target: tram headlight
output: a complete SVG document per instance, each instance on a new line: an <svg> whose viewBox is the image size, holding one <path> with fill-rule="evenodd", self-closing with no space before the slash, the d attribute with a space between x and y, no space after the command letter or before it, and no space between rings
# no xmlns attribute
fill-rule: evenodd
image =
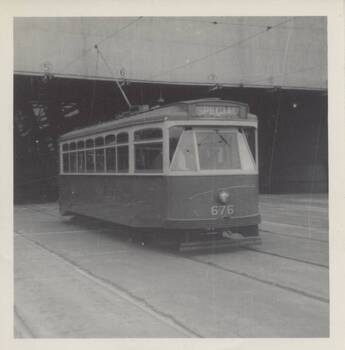
<svg viewBox="0 0 345 350"><path fill-rule="evenodd" d="M225 204L229 202L230 196L228 192L226 191L221 191L220 193L219 191L218 198L220 202Z"/></svg>

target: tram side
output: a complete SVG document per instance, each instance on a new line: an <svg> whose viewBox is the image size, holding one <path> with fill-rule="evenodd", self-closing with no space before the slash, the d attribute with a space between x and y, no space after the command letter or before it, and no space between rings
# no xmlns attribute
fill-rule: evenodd
<svg viewBox="0 0 345 350"><path fill-rule="evenodd" d="M163 143L162 126L152 126L148 128L137 127L119 130L112 128L101 134L89 134L61 144L61 158L62 164L60 180L60 210L63 215L79 214L133 227L162 227L166 212L166 180L163 175ZM136 165L134 161L134 148L136 153ZM134 143L134 135L136 135L136 140ZM137 172L133 173L136 167Z"/></svg>

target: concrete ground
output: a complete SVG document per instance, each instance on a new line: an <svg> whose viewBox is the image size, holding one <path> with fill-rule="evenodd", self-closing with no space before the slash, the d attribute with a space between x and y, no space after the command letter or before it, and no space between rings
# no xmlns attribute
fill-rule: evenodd
<svg viewBox="0 0 345 350"><path fill-rule="evenodd" d="M234 249L216 253L180 254L131 242L119 227L94 221L60 217L56 203L37 205L15 206L14 211L15 234L14 239L15 325L15 337L21 338L36 337L40 338L177 337L326 337L329 333L328 211L328 204L326 195L261 195L260 206L263 220L261 226L262 245L246 249Z"/></svg>

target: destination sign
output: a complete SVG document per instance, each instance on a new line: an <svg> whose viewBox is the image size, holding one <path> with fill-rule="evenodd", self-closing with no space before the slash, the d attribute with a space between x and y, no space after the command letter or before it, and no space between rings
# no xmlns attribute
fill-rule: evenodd
<svg viewBox="0 0 345 350"><path fill-rule="evenodd" d="M245 111L241 111L241 106L231 105L196 105L195 108L195 112L196 116L203 117L224 118L241 118L245 117Z"/></svg>

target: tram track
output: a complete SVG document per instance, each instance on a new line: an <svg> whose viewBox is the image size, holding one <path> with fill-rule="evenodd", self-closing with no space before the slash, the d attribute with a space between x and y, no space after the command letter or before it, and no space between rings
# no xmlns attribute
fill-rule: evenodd
<svg viewBox="0 0 345 350"><path fill-rule="evenodd" d="M328 244L328 240L320 239L318 238L308 237L292 234L286 234L279 232L274 232L270 230L264 229L260 229L260 232L263 232L277 236L280 236L288 238L294 238L303 240L312 241Z"/></svg>
<svg viewBox="0 0 345 350"><path fill-rule="evenodd" d="M15 337L18 338L36 338L35 334L24 319L20 313L16 305L14 305L14 322L15 328L14 326Z"/></svg>
<svg viewBox="0 0 345 350"><path fill-rule="evenodd" d="M258 248L250 247L246 247L245 249L259 253L272 256L278 257L280 258L289 260L294 261L299 263L303 263L315 266L322 268L329 269L328 265L317 263L313 262L309 260L300 259L284 255L268 251L261 250Z"/></svg>
<svg viewBox="0 0 345 350"><path fill-rule="evenodd" d="M294 238L303 240L312 241L328 244L328 240L320 239L311 237L307 237L293 234L285 234L278 232L274 232L270 230L264 229L260 229L260 232L263 232L278 236L280 236L288 238ZM46 214L50 216L59 218L62 217L58 214L56 214L49 212L50 211L39 209L41 210L30 208L29 210L35 211L41 213Z"/></svg>
<svg viewBox="0 0 345 350"><path fill-rule="evenodd" d="M271 286L276 287L283 290L307 297L325 303L329 303L329 299L308 292L292 287L275 282L265 279L260 278L250 274L221 266L218 264L211 262L204 262L200 260L193 258L189 257L185 258L187 259L204 265L211 266L216 269L232 273L246 278L252 280Z"/></svg>
<svg viewBox="0 0 345 350"><path fill-rule="evenodd" d="M117 284L112 281L96 275L78 264L74 261L36 241L36 240L31 239L25 234L14 231L16 235L20 236L28 242L44 252L48 253L67 265L80 275L94 283L100 287L106 289L122 299L153 317L164 324L179 332L184 337L194 337L202 338L203 336L180 321L171 315L156 308L144 299L136 295L130 291ZM23 324L28 325L22 318L18 318ZM26 332L33 336L33 333L30 331ZM27 325L26 329L30 329Z"/></svg>
<svg viewBox="0 0 345 350"><path fill-rule="evenodd" d="M309 292L286 285L279 283L266 279L261 278L251 274L241 271L222 266L216 263L209 261L203 261L199 259L192 256L189 256L185 253L180 253L166 252L169 254L175 256L181 257L190 261L200 264L213 267L213 268L240 276L267 285L271 286L290 292L307 297L325 303L329 303L329 299ZM299 263L303 263L315 265L319 267L324 267L326 266L311 263L307 261L302 261L298 259L291 258L287 258L283 256L279 256L278 254L267 254L273 256L291 260L295 261ZM266 254L258 250L250 248L244 247L241 249L245 249L249 251L253 251L257 253L261 253ZM156 247L155 250L159 250Z"/></svg>
<svg viewBox="0 0 345 350"><path fill-rule="evenodd" d="M301 263L309 264L315 266L328 269L328 265L323 264L310 261L311 260L300 259L280 254L268 251L261 250L260 248L248 247L244 247L245 249L257 252L262 254L269 255ZM289 235L271 231L269 230L264 230L260 229L261 232L272 234L270 235L280 236L293 239L299 239L308 241L308 240L326 244L329 242L327 241L314 238L305 237L297 235ZM35 211L55 217L60 217L59 215L48 212L45 210L29 209ZM111 228L101 228L105 232L111 232Z"/></svg>
<svg viewBox="0 0 345 350"><path fill-rule="evenodd" d="M164 249L158 246L149 245L143 246L147 249L162 253L171 255L176 257L183 258L196 263L213 267L213 268L237 275L248 279L290 292L310 298L325 303L329 303L329 299L319 295L314 294L304 290L270 280L261 278L243 271L237 270L222 266L216 263L208 261L202 261L199 259L192 256L196 253L189 254L187 253L175 252L170 249ZM243 247L241 248L259 254L263 254L300 263L311 265L324 269L328 269L328 266L323 264L284 255L268 251L261 250L260 248L252 247ZM34 244L35 244L64 260L75 268L85 272L90 278L98 279L104 283L108 283L113 286L113 283L109 281L105 281L101 278L84 269L74 262L68 259L62 255L56 252L51 250L35 240L28 238L28 235L22 233L16 233L23 237ZM114 288L117 288L124 293L129 293L130 298L138 299L144 306L146 302L134 295L132 295L127 291L123 291L121 286L114 285ZM59 215L48 212L46 210L30 209L32 210L55 217L59 217ZM278 236L285 236L292 239L300 239L305 237L295 236L291 236L277 233ZM102 228L102 232L106 234L111 234L112 232L110 228ZM169 318L169 316L163 314L164 316ZM277 234L270 231L271 234ZM155 312L162 313L156 310Z"/></svg>

